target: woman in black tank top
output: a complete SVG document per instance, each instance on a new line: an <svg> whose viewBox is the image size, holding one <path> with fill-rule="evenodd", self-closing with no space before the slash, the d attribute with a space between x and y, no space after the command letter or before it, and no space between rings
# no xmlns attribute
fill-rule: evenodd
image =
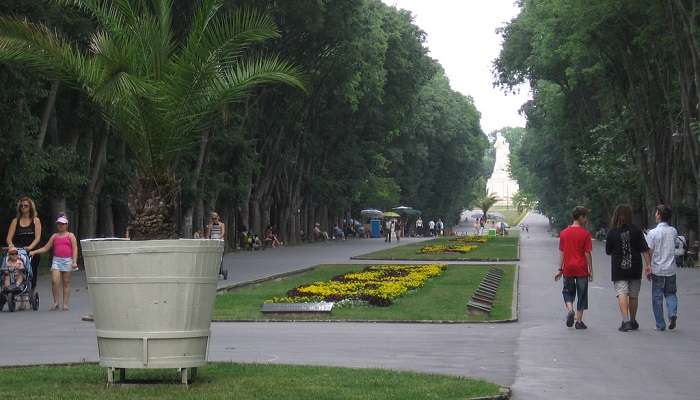
<svg viewBox="0 0 700 400"><path fill-rule="evenodd" d="M29 251L38 247L41 238L42 228L41 223L37 215L35 204L31 198L23 197L17 202L17 217L13 219L8 230L7 241L8 246L13 246L19 248L25 248ZM32 296L36 286L38 273L37 268L41 258L36 254L32 259Z"/></svg>

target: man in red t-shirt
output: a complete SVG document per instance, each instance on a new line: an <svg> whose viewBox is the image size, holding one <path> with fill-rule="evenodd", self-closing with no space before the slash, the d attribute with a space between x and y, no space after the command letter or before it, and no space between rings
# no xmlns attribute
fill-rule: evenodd
<svg viewBox="0 0 700 400"><path fill-rule="evenodd" d="M587 293L589 280L593 277L591 250L592 252L592 237L590 233L585 227L588 211L585 207L577 206L572 212L573 221L572 225L561 231L559 244L560 256L559 268L555 276L555 281L563 276L563 295L567 313L566 324L568 328L574 325L575 318L575 329L587 329L586 325L582 322L583 313L588 307ZM574 313L573 302L577 299L576 310Z"/></svg>

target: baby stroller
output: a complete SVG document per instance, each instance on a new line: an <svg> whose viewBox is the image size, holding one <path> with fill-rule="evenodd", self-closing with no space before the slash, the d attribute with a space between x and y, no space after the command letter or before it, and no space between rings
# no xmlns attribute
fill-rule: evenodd
<svg viewBox="0 0 700 400"><path fill-rule="evenodd" d="M10 272L7 264L8 252L8 248L3 248L3 253L0 268L0 276L3 278L0 281L0 310L1 312L7 302L9 312L14 312L18 304L25 304L29 303L34 311L37 311L39 307L39 294L35 292L32 298L31 293L32 276L34 272L31 263L31 258L25 249L17 249L19 258L24 263L24 270ZM24 278L22 284L16 285L16 273L24 273ZM10 284L9 288L4 288L3 285L5 274L10 274Z"/></svg>

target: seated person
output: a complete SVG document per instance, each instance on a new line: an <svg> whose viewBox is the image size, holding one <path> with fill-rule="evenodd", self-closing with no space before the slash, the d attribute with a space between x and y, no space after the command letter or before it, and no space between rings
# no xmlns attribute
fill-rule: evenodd
<svg viewBox="0 0 700 400"><path fill-rule="evenodd" d="M274 248L277 247L282 246L282 242L280 241L279 241L272 228L272 226L268 226L266 230L264 239L263 239L265 246L270 246Z"/></svg>
<svg viewBox="0 0 700 400"><path fill-rule="evenodd" d="M254 250L258 250L262 248L263 247L263 243L262 242L257 234L253 235L252 236L252 249Z"/></svg>
<svg viewBox="0 0 700 400"><path fill-rule="evenodd" d="M334 239L339 240L345 240L346 237L345 234L341 228L336 224L333 229L333 231Z"/></svg>
<svg viewBox="0 0 700 400"><path fill-rule="evenodd" d="M13 281L16 286L20 286L23 282L25 269L23 261L19 257L18 250L13 247L9 247L6 262L7 269L3 271L3 288L6 289L10 287L10 285Z"/></svg>
<svg viewBox="0 0 700 400"><path fill-rule="evenodd" d="M327 232L321 231L320 227L320 223L316 223L314 227L313 236L314 234L314 240L318 241L319 240L325 240L323 241L329 240L329 236Z"/></svg>
<svg viewBox="0 0 700 400"><path fill-rule="evenodd" d="M241 249L248 250L252 249L252 233L250 232L246 226L242 226L240 232L240 241L239 246Z"/></svg>
<svg viewBox="0 0 700 400"><path fill-rule="evenodd" d="M354 227L355 226L351 223L346 223L343 228L344 234L346 238L350 238L355 236Z"/></svg>

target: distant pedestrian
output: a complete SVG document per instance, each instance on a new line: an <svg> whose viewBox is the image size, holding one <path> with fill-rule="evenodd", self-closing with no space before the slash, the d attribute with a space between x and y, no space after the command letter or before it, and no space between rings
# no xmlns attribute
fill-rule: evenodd
<svg viewBox="0 0 700 400"><path fill-rule="evenodd" d="M52 287L53 303L49 310L59 310L59 294L61 281L63 289L63 311L69 310L69 303L71 287L70 273L78 268L77 261L78 255L77 244L77 240L74 234L68 231L68 225L69 221L65 215L61 215L56 220L57 228L57 232L50 237L46 245L39 249L31 251L30 256L45 253L53 248L53 259L51 267L52 279Z"/></svg>
<svg viewBox="0 0 700 400"><path fill-rule="evenodd" d="M431 219L428 223L428 225L431 237L434 237L435 235L435 231L436 223L432 220Z"/></svg>
<svg viewBox="0 0 700 400"><path fill-rule="evenodd" d="M403 223L399 218L395 223L395 231L396 241L400 243L400 239L403 233L402 231L403 227Z"/></svg>
<svg viewBox="0 0 700 400"><path fill-rule="evenodd" d="M394 228L394 225L392 220L390 219L386 219L385 224L385 242L391 243L392 236Z"/></svg>
<svg viewBox="0 0 700 400"><path fill-rule="evenodd" d="M636 318L638 306L638 297L641 285L642 272L643 268L642 261L642 254L646 259L646 265L650 263L648 247L641 229L632 224L632 210L629 205L623 204L617 206L614 211L610 225L611 229L605 238L606 242L606 253L611 256L611 276L615 289L622 320L619 330L625 332L638 329L639 325Z"/></svg>
<svg viewBox="0 0 700 400"><path fill-rule="evenodd" d="M437 227L436 234L438 236L443 236L444 234L444 224L441 218L440 218L437 223L436 226Z"/></svg>
<svg viewBox="0 0 700 400"><path fill-rule="evenodd" d="M658 226L648 232L647 240L650 251L651 263L646 269L647 278L652 281L652 304L657 330L662 331L666 330L666 322L664 316L663 301L665 297L669 320L668 330L675 329L677 322L677 293L675 251L675 245L678 234L675 228L669 225L672 212L671 208L665 205L660 205L656 207L655 218Z"/></svg>
<svg viewBox="0 0 700 400"><path fill-rule="evenodd" d="M219 240L225 240L226 236L226 227L224 223L220 221L220 218L217 212L212 212L210 216L210 222L207 226L206 233L206 238L210 239Z"/></svg>
<svg viewBox="0 0 700 400"><path fill-rule="evenodd" d="M563 295L565 306L567 311L566 326L570 327L575 324L575 329L586 329L587 327L583 321L584 310L588 309L588 282L593 278L592 261L592 235L586 228L588 210L584 207L578 205L572 212L573 224L561 232L559 241L560 257L559 268L555 276L555 282L563 276ZM572 305L576 299L576 312Z"/></svg>
<svg viewBox="0 0 700 400"><path fill-rule="evenodd" d="M419 216L415 223L416 231L416 235L418 236L422 236L423 226L423 221L421 217Z"/></svg>

